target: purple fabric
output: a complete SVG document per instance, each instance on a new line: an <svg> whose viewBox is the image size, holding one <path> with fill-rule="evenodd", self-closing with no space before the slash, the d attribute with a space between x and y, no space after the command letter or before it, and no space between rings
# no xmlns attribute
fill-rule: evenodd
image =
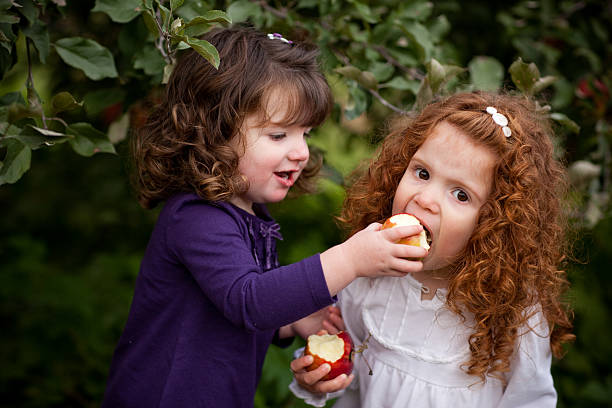
<svg viewBox="0 0 612 408"><path fill-rule="evenodd" d="M291 265L279 267L276 255L276 239L280 238L278 226L263 207L258 207L259 216L254 216L228 203L211 204L192 194L180 194L169 200L161 211L142 262L127 323L113 357L103 407L251 407L266 352L279 327L299 319L333 302L327 288L318 254Z"/></svg>

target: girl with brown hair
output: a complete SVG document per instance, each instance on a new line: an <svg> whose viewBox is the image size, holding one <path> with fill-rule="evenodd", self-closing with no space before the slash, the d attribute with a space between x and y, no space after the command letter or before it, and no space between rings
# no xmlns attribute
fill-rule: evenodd
<svg viewBox="0 0 612 408"><path fill-rule="evenodd" d="M333 104L329 87L319 69L316 49L305 43L290 42L278 34L265 34L250 28L215 29L203 37L218 49L221 63L217 70L193 50L181 58L169 81L163 101L132 142L139 202L147 209L164 202L141 265L128 319L113 358L103 407L253 407L255 392L269 344L285 345L295 335L307 335L318 330L337 292L358 276L399 276L419 270L423 264L403 258L423 256L425 251L394 243L398 238L419 232L414 226L398 231L379 231L376 223L345 242L289 266L278 265L275 240L281 237L278 226L267 211L264 204L283 200L292 186L306 191L322 164L308 152L308 132L326 119Z"/></svg>
<svg viewBox="0 0 612 408"><path fill-rule="evenodd" d="M552 355L562 356L562 343L572 340L570 312L563 303L562 295L567 288L566 274L558 268L564 256L565 221L562 203L566 191L564 168L554 156L551 126L532 101L522 96L477 92L456 94L430 104L415 116L398 118L381 147L378 155L349 189L341 218L352 234L372 222L381 222L392 214L409 213L418 218L431 238L431 247L423 260L423 269L406 277L359 278L338 295L344 322L355 343L367 345L365 356L373 374L363 358L355 357L356 380L343 392L335 407L505 407L555 407L556 394L550 369ZM306 355L291 363L297 381L290 385L295 394L318 406L330 396L325 394L345 387L353 375L341 384L331 381L319 381L329 368L305 371L312 358Z"/></svg>

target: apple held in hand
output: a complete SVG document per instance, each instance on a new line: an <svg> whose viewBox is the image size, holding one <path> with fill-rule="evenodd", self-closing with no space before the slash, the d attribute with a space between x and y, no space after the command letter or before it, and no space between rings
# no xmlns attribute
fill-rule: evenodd
<svg viewBox="0 0 612 408"><path fill-rule="evenodd" d="M353 349L353 342L348 332L342 331L337 334L310 335L307 340L307 344L305 348L304 354L313 356L313 363L306 370L311 371L326 363L331 366L331 371L322 378L323 381L331 380L342 374L349 375L353 369L352 353Z"/></svg>
<svg viewBox="0 0 612 408"><path fill-rule="evenodd" d="M420 225L419 220L411 214L403 213L399 213L388 218L383 224L382 229L392 228L398 226ZM430 247L429 242L431 241L425 228L419 235L410 237L403 238L397 243L421 247L428 250Z"/></svg>

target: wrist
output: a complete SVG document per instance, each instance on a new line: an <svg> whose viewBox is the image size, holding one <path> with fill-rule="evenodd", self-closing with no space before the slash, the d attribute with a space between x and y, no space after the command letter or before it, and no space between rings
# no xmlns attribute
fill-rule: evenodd
<svg viewBox="0 0 612 408"><path fill-rule="evenodd" d="M278 337L280 338L284 338L293 337L297 334L295 334L295 330L292 323L279 328L279 332Z"/></svg>
<svg viewBox="0 0 612 408"><path fill-rule="evenodd" d="M351 258L347 256L345 248L346 242L330 248L321 254L320 258L323 271L330 295L334 296L356 278L357 276L355 272L356 270L353 264L354 262Z"/></svg>

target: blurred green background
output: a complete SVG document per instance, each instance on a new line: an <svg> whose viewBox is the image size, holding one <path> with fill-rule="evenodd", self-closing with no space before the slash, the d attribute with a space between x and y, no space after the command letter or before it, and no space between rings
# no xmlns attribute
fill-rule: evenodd
<svg viewBox="0 0 612 408"><path fill-rule="evenodd" d="M278 246L282 263L291 263L343 240L334 220L343 202L343 179L362 161L371 156L381 138L384 121L395 111L406 111L440 92L462 89L516 89L539 96L558 126L558 151L571 169L573 222L577 235L569 271L577 341L567 347L567 356L552 366L561 407L612 407L612 323L610 313L612 302L612 220L610 209L612 49L611 40L612 1L511 1L500 4L483 1L305 0L287 1L168 1L164 2L132 0L0 0L0 192L0 407L92 407L100 405L112 353L126 319L139 263L158 212L141 210L130 187L127 140L162 87L164 67L173 61L163 58L156 47L160 39L147 30L147 18L134 7L151 7L153 17L167 18L163 29L174 36L186 34L170 24L180 17L183 24L213 9L226 11L234 22L247 21L267 32L280 32L292 39L306 34L321 46L324 67L338 103L331 118L313 134L312 146L324 152L327 165L317 194L295 198L270 206L285 238ZM288 393L290 356L300 342L287 349L270 348L256 399L256 407L304 407ZM109 52L99 67L85 68L61 53L66 37L92 39ZM187 33L194 36L209 28L212 18ZM535 85L516 84L522 78L532 79ZM100 71L111 60L116 71Z"/></svg>

